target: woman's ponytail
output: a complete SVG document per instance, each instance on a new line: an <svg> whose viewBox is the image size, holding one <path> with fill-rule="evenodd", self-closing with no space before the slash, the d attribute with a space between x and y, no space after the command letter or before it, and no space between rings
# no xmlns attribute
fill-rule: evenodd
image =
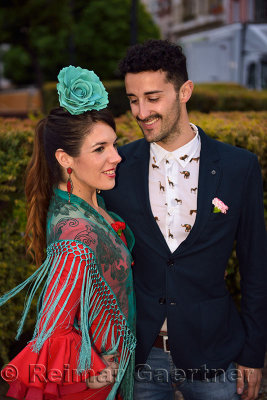
<svg viewBox="0 0 267 400"><path fill-rule="evenodd" d="M47 213L52 192L52 181L50 175L49 170L45 156L44 143L44 130L46 122L46 119L42 119L38 124L36 128L34 142L33 154L27 168L26 174L25 191L27 203L27 222L25 234L25 237L27 253L31 254L37 266L40 266L43 261L46 244L46 221Z"/></svg>

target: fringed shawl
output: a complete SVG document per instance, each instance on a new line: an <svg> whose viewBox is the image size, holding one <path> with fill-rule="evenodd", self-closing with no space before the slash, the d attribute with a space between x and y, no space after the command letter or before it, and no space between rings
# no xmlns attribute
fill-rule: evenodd
<svg viewBox="0 0 267 400"><path fill-rule="evenodd" d="M107 399L114 400L118 388L124 400L132 399L135 338L135 303L131 269L132 259L129 249L133 248L134 240L132 233L129 228L124 231L129 248L125 245L118 235L103 217L79 197L72 195L70 204L66 192L56 189L49 208L47 220L47 256L40 268L25 281L0 298L0 306L15 295L27 285L31 283L31 289L25 302L25 307L19 326L16 338L19 338L33 298L39 287L43 284L42 291L38 301L37 314L37 320L31 344L32 351L39 352L44 344L58 327L58 322L64 314L66 305L78 281L81 285L80 304L80 315L75 316L74 326L81 332L81 345L78 353L77 368L80 373L90 369L92 348L96 349L96 343L101 339L101 354L115 354L120 344L120 357L118 375ZM71 258L71 262L66 273L65 262ZM61 301L59 312L55 315L55 309ZM102 198L98 196L99 205L104 206ZM120 220L117 215L109 213L116 220ZM61 278L62 285L58 288L58 283Z"/></svg>

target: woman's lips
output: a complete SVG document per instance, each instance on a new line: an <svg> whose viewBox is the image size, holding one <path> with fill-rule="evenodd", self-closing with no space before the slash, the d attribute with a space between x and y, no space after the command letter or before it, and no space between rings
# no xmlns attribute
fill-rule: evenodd
<svg viewBox="0 0 267 400"><path fill-rule="evenodd" d="M114 177L116 176L116 171L115 169L112 169L102 172L109 177L113 178Z"/></svg>

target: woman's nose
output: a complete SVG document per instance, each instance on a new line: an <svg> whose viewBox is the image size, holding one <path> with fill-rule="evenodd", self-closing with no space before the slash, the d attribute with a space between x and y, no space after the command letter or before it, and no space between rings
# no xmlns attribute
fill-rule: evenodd
<svg viewBox="0 0 267 400"><path fill-rule="evenodd" d="M118 152L117 148L114 148L111 155L111 162L114 163L118 164L122 159Z"/></svg>

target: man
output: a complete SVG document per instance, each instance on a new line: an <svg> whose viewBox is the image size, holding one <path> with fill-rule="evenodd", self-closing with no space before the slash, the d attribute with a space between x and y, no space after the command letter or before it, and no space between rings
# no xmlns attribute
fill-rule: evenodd
<svg viewBox="0 0 267 400"><path fill-rule="evenodd" d="M188 80L185 57L180 47L163 40L153 40L131 47L120 65L120 70L125 79L126 92L130 102L132 113L143 132L145 138L122 147L120 151L123 160L118 169L118 183L116 188L104 194L107 206L124 218L134 232L136 241L133 254L136 263L133 267L137 304L137 340L136 361L139 368L136 378L135 399L173 399L175 388L179 389L187 400L206 400L211 399L226 400L242 398L248 400L256 399L260 384L265 351L267 275L266 233L263 214L262 182L257 157L248 151L224 144L207 137L202 130L189 122L186 105L193 91L193 82ZM242 298L242 308L240 316L225 286L224 276L228 260L235 242L240 267ZM234 362L238 364L237 377L233 375Z"/></svg>

